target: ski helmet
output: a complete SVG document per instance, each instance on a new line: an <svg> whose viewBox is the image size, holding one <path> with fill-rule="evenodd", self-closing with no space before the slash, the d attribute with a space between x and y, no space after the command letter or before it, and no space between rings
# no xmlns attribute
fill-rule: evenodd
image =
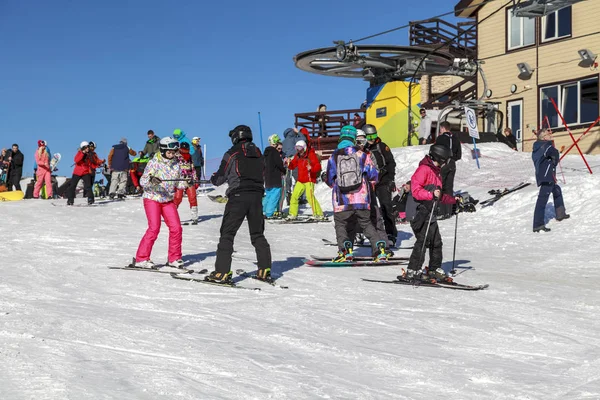
<svg viewBox="0 0 600 400"><path fill-rule="evenodd" d="M378 138L378 135L376 127L370 124L367 124L363 126L363 131L365 132L367 140L374 140Z"/></svg>
<svg viewBox="0 0 600 400"><path fill-rule="evenodd" d="M189 152L190 147L189 143L184 141L180 145L180 149L188 150Z"/></svg>
<svg viewBox="0 0 600 400"><path fill-rule="evenodd" d="M82 141L80 144L80 149L83 149L88 147L89 145L90 144L86 141Z"/></svg>
<svg viewBox="0 0 600 400"><path fill-rule="evenodd" d="M173 136L176 138L178 138L185 133L180 129L175 129L173 132Z"/></svg>
<svg viewBox="0 0 600 400"><path fill-rule="evenodd" d="M365 145L367 141L365 132L363 130L359 129L357 129L356 142L358 145L363 146Z"/></svg>
<svg viewBox="0 0 600 400"><path fill-rule="evenodd" d="M306 142L303 140L298 140L295 145L296 149L297 150L301 149L302 151L306 150L307 146Z"/></svg>
<svg viewBox="0 0 600 400"><path fill-rule="evenodd" d="M96 148L96 144L92 141L90 141L88 145L90 147Z"/></svg>
<svg viewBox="0 0 600 400"><path fill-rule="evenodd" d="M451 150L447 146L440 144L435 144L430 147L429 155L433 160L437 162L441 165L445 164L452 155Z"/></svg>
<svg viewBox="0 0 600 400"><path fill-rule="evenodd" d="M269 136L268 140L270 145L272 145L276 144L281 143L281 139L280 138L277 134L272 134L274 135Z"/></svg>
<svg viewBox="0 0 600 400"><path fill-rule="evenodd" d="M245 125L239 125L229 132L229 136L231 140L234 145L241 141L252 141L253 138L251 129Z"/></svg>
<svg viewBox="0 0 600 400"><path fill-rule="evenodd" d="M160 140L159 145L161 154L164 156L166 155L166 151L171 150L171 151L175 151L179 150L179 142L175 139L171 137L165 137Z"/></svg>
<svg viewBox="0 0 600 400"><path fill-rule="evenodd" d="M340 143L343 140L348 140L356 144L357 130L355 127L350 125L345 125L347 126L342 127L340 131L340 135L339 139Z"/></svg>

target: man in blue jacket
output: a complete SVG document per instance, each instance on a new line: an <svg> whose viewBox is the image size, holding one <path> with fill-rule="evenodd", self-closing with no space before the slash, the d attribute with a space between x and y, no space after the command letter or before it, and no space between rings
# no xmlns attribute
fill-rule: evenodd
<svg viewBox="0 0 600 400"><path fill-rule="evenodd" d="M552 141L551 130L542 128L538 131L537 136L538 140L534 143L533 148L532 157L536 172L536 178L537 184L540 188L535 208L533 224L533 232L548 232L551 230L546 227L544 218L546 205L550 194L552 192L557 222L571 217L566 213L561 188L556 182L556 172L555 168L559 161L560 155L558 151L553 145Z"/></svg>

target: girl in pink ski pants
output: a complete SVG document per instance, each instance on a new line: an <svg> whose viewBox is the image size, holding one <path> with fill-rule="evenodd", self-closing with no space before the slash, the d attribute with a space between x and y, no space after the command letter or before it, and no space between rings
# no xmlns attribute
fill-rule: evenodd
<svg viewBox="0 0 600 400"><path fill-rule="evenodd" d="M149 260L152 249L160 231L162 216L169 230L168 262L182 259L182 228L176 205L173 201L162 203L147 198L143 198L143 203L148 222L148 228L139 245L136 255L136 262Z"/></svg>

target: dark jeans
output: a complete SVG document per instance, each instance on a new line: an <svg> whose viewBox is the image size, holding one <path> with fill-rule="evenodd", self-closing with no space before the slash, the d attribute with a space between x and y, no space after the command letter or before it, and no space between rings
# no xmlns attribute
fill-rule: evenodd
<svg viewBox="0 0 600 400"><path fill-rule="evenodd" d="M8 178L7 187L8 191L12 191L12 187L14 186L16 191L21 191L22 189L21 188L20 181L22 177L22 173L15 173L11 171Z"/></svg>
<svg viewBox="0 0 600 400"><path fill-rule="evenodd" d="M67 200L67 204L73 204L74 202L76 187L80 180L83 180L84 184L84 189L83 193L88 195L88 203L94 203L94 196L92 188L92 176L90 174L82 176L76 175L72 175L68 192Z"/></svg>
<svg viewBox="0 0 600 400"><path fill-rule="evenodd" d="M389 239L395 241L397 237L398 232L396 227L391 194L390 188L391 182L390 183L379 186L375 188L376 195L380 205L381 212L383 219L386 233Z"/></svg>
<svg viewBox="0 0 600 400"><path fill-rule="evenodd" d="M423 266L425 255L425 251L429 248L429 270L434 270L441 267L442 261L442 240L437 222L434 217L425 238L430 215L426 207L419 206L416 215L410 224L416 239L409 261L408 268L414 270L420 270ZM422 251L423 243L425 243L424 251Z"/></svg>
<svg viewBox="0 0 600 400"><path fill-rule="evenodd" d="M202 179L202 167L200 166L195 166L194 169L195 170L197 179L200 180Z"/></svg>
<svg viewBox="0 0 600 400"><path fill-rule="evenodd" d="M228 273L231 269L234 238L245 218L247 217L251 242L255 249L259 269L270 268L272 262L271 257L270 246L264 235L264 230L265 224L262 209L262 194L257 192L249 192L245 193L230 194L226 204L220 231L220 238L217 250L215 268L216 272Z"/></svg>
<svg viewBox="0 0 600 400"><path fill-rule="evenodd" d="M371 215L370 210L348 210L334 213L334 221L337 243L340 250L345 250L344 243L347 241L352 243L354 238L354 232L356 232L355 225L359 225L365 235L371 244L371 246L374 254L377 249L377 243L380 239L378 234L374 226L371 221ZM386 242L384 241L386 249L388 247Z"/></svg>
<svg viewBox="0 0 600 400"><path fill-rule="evenodd" d="M534 212L533 229L545 226L545 209L550 195L552 192L556 216L556 217L560 219L564 217L566 213L561 189L558 184L552 182L541 184Z"/></svg>

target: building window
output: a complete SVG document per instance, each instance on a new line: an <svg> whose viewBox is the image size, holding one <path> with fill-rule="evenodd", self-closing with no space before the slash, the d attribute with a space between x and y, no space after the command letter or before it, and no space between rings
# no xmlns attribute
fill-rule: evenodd
<svg viewBox="0 0 600 400"><path fill-rule="evenodd" d="M544 42L562 38L571 36L572 32L572 14L571 5L551 13L542 18L542 41Z"/></svg>
<svg viewBox="0 0 600 400"><path fill-rule="evenodd" d="M514 9L508 9L508 31L507 29L508 36L507 40L508 44L508 49L511 50L532 45L535 44L535 18L530 18L516 17L513 13Z"/></svg>
<svg viewBox="0 0 600 400"><path fill-rule="evenodd" d="M546 128L549 124L551 128L565 127L550 99L553 99L559 108L562 115L567 125L575 125L594 122L599 117L598 78L594 78L557 85L547 86L540 89L540 124Z"/></svg>

